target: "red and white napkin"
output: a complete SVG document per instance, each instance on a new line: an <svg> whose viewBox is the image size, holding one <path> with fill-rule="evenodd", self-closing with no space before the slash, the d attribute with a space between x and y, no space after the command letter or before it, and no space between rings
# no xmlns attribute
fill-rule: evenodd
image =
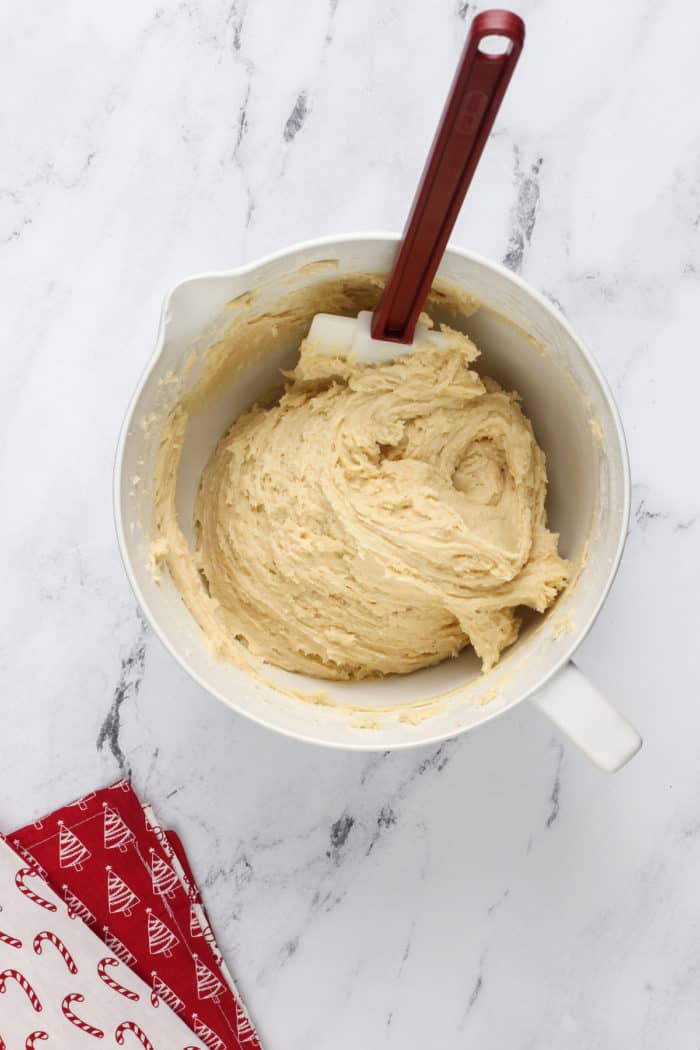
<svg viewBox="0 0 700 1050"><path fill-rule="evenodd" d="M0 840L0 1043L1 1050L31 1050L46 1040L53 1049L72 1050L101 1039L104 1046L140 1046L146 1050L207 1050L173 1011L160 1009L160 1002L151 989L110 952L85 924L71 914L67 905L42 878L38 871L12 849L5 840Z"/></svg>
<svg viewBox="0 0 700 1050"><path fill-rule="evenodd" d="M60 893L72 920L79 918L103 942L115 963L113 973L127 974L129 969L149 986L149 999L162 1007L161 1014L176 1014L209 1050L260 1050L260 1044L217 947L179 838L161 827L149 805L143 807L126 780L86 796L6 838L30 868ZM163 1043L164 1050L176 1050L178 1042ZM4 1036L2 1002L0 998L0 1031Z"/></svg>

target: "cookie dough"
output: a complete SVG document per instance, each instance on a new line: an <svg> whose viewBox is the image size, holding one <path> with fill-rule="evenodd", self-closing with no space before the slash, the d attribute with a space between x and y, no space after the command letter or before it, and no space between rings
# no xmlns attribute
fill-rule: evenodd
<svg viewBox="0 0 700 1050"><path fill-rule="evenodd" d="M176 481L161 464L158 559L166 562L190 609L221 656L230 656L237 638L257 657L288 670L331 679L353 679L408 672L437 663L471 645L488 671L520 633L519 606L545 612L568 581L569 564L557 554L558 536L546 529L546 460L515 394L471 369L479 351L465 335L444 328L450 337L449 350L427 347L378 367L318 356L305 344L282 397L273 407L257 406L236 421L220 441L204 471L195 507L196 550L190 552L173 524ZM170 425L185 427L175 413Z"/></svg>

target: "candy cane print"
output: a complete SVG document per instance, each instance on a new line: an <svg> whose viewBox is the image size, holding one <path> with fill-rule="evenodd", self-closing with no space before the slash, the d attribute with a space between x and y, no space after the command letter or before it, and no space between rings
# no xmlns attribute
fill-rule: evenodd
<svg viewBox="0 0 700 1050"><path fill-rule="evenodd" d="M14 849L27 863L31 869L35 871L48 883L49 877L47 872L30 851L23 846L20 840L15 838L12 844Z"/></svg>
<svg viewBox="0 0 700 1050"><path fill-rule="evenodd" d="M11 947L18 949L22 949L22 941L5 932L0 929L0 942L4 943Z"/></svg>
<svg viewBox="0 0 700 1050"><path fill-rule="evenodd" d="M27 1038L25 1044L25 1050L35 1050L35 1042L39 1040L43 1041L49 1039L48 1033L42 1030L38 1030L31 1033Z"/></svg>
<svg viewBox="0 0 700 1050"><path fill-rule="evenodd" d="M4 943L11 947L18 949L22 949L22 941L7 933L1 930L0 931L0 942ZM0 912L3 911L2 905L0 905Z"/></svg>
<svg viewBox="0 0 700 1050"><path fill-rule="evenodd" d="M125 1045L125 1040L124 1033L129 1030L136 1036L145 1050L154 1050L154 1047L139 1025L131 1021L125 1021L118 1026L115 1032L115 1038L117 1043L121 1046Z"/></svg>
<svg viewBox="0 0 700 1050"><path fill-rule="evenodd" d="M56 912L57 908L56 904L42 897L25 885L24 880L30 877L40 878L37 872L28 867L19 870L16 874L15 879L15 883L19 891L31 901L41 907L52 912Z"/></svg>
<svg viewBox="0 0 700 1050"><path fill-rule="evenodd" d="M23 974L13 969L9 968L0 973L0 993L5 993L7 986L7 981L11 979L17 982L24 992L29 1000L31 1005L35 1012L41 1012L42 1005L34 990Z"/></svg>
<svg viewBox="0 0 700 1050"><path fill-rule="evenodd" d="M0 1050L7 1050L5 1041L4 1040L0 1034Z"/></svg>
<svg viewBox="0 0 700 1050"><path fill-rule="evenodd" d="M74 975L78 973L78 969L71 954L61 939L51 931L45 930L38 933L33 940L33 949L36 955L41 955L43 950L42 945L42 941L48 941L56 948L63 959L70 973Z"/></svg>
<svg viewBox="0 0 700 1050"><path fill-rule="evenodd" d="M120 964L118 959L111 957L104 957L98 964L97 969L98 975L103 982L113 990L131 1001L136 1002L140 999L139 994L128 989L116 981L106 971L106 967L118 967Z"/></svg>
<svg viewBox="0 0 700 1050"><path fill-rule="evenodd" d="M61 1007L63 1015L66 1019L80 1030L96 1038L100 1039L104 1038L104 1032L100 1029L93 1026L85 1022L75 1015L71 1007L73 1003L81 1003L85 1002L85 997L79 993L71 993L64 998Z"/></svg>

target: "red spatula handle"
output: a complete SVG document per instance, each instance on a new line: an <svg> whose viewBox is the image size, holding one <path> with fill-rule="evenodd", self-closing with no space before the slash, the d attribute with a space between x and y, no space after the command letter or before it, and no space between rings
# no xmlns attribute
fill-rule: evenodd
<svg viewBox="0 0 700 1050"><path fill-rule="evenodd" d="M457 72L452 85L383 297L372 319L372 337L409 344L413 339L416 324L502 100L523 46L525 31L524 22L515 14L500 10L488 10L476 16L472 23ZM487 54L479 48L484 37L503 37L509 44L503 54Z"/></svg>

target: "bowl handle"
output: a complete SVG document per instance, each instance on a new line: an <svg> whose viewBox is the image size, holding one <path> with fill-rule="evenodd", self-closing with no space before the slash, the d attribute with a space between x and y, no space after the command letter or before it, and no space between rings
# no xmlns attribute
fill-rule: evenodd
<svg viewBox="0 0 700 1050"><path fill-rule="evenodd" d="M636 731L589 681L574 663L570 662L536 693L531 701L543 712L601 769L607 772L616 772L638 752L642 745L642 739Z"/></svg>

